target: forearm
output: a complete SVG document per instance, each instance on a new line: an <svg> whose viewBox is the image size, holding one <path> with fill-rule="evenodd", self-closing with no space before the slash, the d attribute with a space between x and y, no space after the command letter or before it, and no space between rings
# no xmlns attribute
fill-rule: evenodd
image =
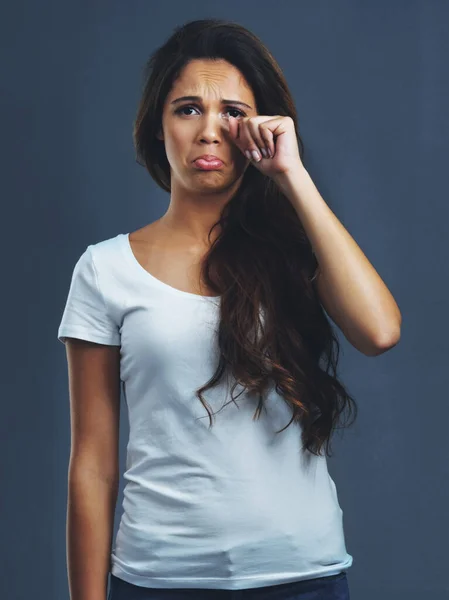
<svg viewBox="0 0 449 600"><path fill-rule="evenodd" d="M67 565L70 596L70 600L106 600L108 575L110 568L110 556L112 541L115 509L118 491L118 482L108 482L91 473L71 464L69 472L68 485L67 520Z"/></svg>
<svg viewBox="0 0 449 600"><path fill-rule="evenodd" d="M278 185L291 202L299 217L314 250L319 266L320 275L317 279L316 286L322 303L328 313L350 341L360 350L366 349L370 355L372 349L394 345L399 339L401 323L401 315L397 304L388 288L356 242L328 206L320 194L308 172L304 169L298 169L297 173L286 176L278 181Z"/></svg>

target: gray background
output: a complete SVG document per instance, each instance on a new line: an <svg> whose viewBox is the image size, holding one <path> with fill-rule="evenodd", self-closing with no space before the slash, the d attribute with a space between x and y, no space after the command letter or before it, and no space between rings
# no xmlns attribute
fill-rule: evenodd
<svg viewBox="0 0 449 600"><path fill-rule="evenodd" d="M306 154L304 161L323 197L366 254L397 300L403 318L401 343L376 359L363 356L339 334L343 351L340 375L359 404L357 424L334 439L335 455L328 462L343 510L347 550L355 559L348 575L352 600L441 600L449 598L449 481L447 339L448 243L448 114L449 2L440 1L251 1L203 2L97 1L71 2L41 0L4 4L1 21L2 213L2 359L0 596L6 600L68 599L65 529L70 430L66 355L57 333L75 262L88 245L140 227L164 214L169 198L135 162L131 133L141 87L141 70L149 53L169 36L175 26L196 18L219 17L236 20L261 37L280 64L295 97ZM121 466L128 434L128 419L122 403ZM117 504L115 529L121 512L122 487Z"/></svg>

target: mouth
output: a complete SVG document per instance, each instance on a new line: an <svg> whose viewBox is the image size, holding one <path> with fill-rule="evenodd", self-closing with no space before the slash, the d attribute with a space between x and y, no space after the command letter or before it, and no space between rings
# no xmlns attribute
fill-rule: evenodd
<svg viewBox="0 0 449 600"><path fill-rule="evenodd" d="M223 161L219 159L205 158L199 158L192 162L195 166L195 167L201 170L217 170L221 169L224 165Z"/></svg>

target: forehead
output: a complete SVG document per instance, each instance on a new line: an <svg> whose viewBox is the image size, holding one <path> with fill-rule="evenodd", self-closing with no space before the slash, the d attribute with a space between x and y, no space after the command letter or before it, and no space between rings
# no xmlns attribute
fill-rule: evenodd
<svg viewBox="0 0 449 600"><path fill-rule="evenodd" d="M248 83L241 72L233 65L223 60L192 60L183 69L178 78L173 84L168 100L182 92L183 95L196 95L203 96L210 95L220 97L231 97L237 99L254 101L254 95ZM238 94L238 99L235 95ZM230 96L231 93L235 94Z"/></svg>

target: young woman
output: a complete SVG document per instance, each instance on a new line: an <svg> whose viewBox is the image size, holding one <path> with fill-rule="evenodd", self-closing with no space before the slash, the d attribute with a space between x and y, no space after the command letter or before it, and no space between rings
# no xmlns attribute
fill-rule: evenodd
<svg viewBox="0 0 449 600"><path fill-rule="evenodd" d="M356 403L336 377L339 342L325 311L355 347L370 357L392 348L399 341L401 316L394 299L364 254L324 202L302 162L304 152L292 96L279 66L259 39L239 24L214 19L195 21L178 28L150 59L133 135L138 159L161 188L171 194L168 209L161 218L131 233L123 233L87 247L75 266L58 337L67 347L72 428L67 533L68 568L71 600L106 598L108 575L111 571L110 600L227 598L329 600L350 598L346 573L354 560L345 547L342 510L326 463L332 433L345 409L356 410ZM121 384L128 411L130 431L127 449L123 511L115 544L111 547L119 477L118 466L119 409Z"/></svg>

